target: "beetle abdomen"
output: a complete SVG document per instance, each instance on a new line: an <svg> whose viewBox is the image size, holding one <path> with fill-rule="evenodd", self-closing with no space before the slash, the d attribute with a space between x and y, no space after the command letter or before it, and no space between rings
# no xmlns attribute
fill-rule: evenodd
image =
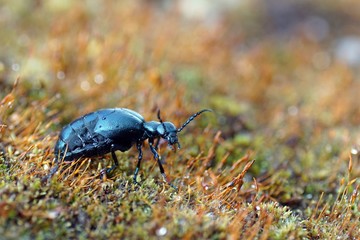
<svg viewBox="0 0 360 240"><path fill-rule="evenodd" d="M144 120L141 115L131 110L122 108L117 108L113 109L104 109L84 115L63 128L59 136L59 138L55 146L55 154L58 159L68 161L81 157L89 157L106 154L111 151L111 145L114 144L114 150L126 151L131 148L132 144L144 136L143 127Z"/></svg>
<svg viewBox="0 0 360 240"><path fill-rule="evenodd" d="M98 121L100 116L95 112L94 113L90 113L77 119L68 125L63 128L59 136L59 138L55 146L55 153L58 159L63 159L69 161L82 156L86 157L89 156L100 155L104 154L109 151L111 142L111 140L101 135L94 132L94 129Z"/></svg>

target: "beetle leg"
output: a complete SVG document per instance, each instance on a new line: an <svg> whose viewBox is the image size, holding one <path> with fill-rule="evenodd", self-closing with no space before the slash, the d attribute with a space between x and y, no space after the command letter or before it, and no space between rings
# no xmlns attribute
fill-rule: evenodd
<svg viewBox="0 0 360 240"><path fill-rule="evenodd" d="M154 156L157 161L160 171L161 174L167 183L172 187L177 190L177 187L176 187L169 181L168 180L163 167L161 163L159 155L154 147L152 142L149 142L149 145L152 152Z"/></svg>
<svg viewBox="0 0 360 240"><path fill-rule="evenodd" d="M114 144L112 144L111 147L110 151L111 151L112 158L114 162L114 165L110 168L106 170L107 175L108 174L113 170L118 167L118 164L119 166L118 160L115 153Z"/></svg>
<svg viewBox="0 0 360 240"><path fill-rule="evenodd" d="M59 162L54 163L56 164L55 167L52 168L49 174L42 178L41 181L43 183L47 182L48 180L49 179L56 173L59 167Z"/></svg>
<svg viewBox="0 0 360 240"><path fill-rule="evenodd" d="M137 166L134 173L134 177L133 178L135 183L138 184L140 184L137 181L137 176L139 171L142 158L142 142L138 141L136 147L137 145L138 153L139 151Z"/></svg>
<svg viewBox="0 0 360 240"><path fill-rule="evenodd" d="M160 137L158 137L155 144L155 150L158 150L159 143L160 141Z"/></svg>

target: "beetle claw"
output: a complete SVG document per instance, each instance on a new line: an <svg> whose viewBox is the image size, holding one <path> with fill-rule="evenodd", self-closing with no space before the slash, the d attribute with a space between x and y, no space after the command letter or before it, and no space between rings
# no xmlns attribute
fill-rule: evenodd
<svg viewBox="0 0 360 240"><path fill-rule="evenodd" d="M104 181L106 181L107 177L107 169L102 169L100 172L100 179Z"/></svg>
<svg viewBox="0 0 360 240"><path fill-rule="evenodd" d="M109 167L111 168L105 168L100 171L100 177L102 180L106 180L110 175L114 169L114 167Z"/></svg>
<svg viewBox="0 0 360 240"><path fill-rule="evenodd" d="M134 181L135 185L140 186L142 185L138 182L138 181L134 179Z"/></svg>
<svg viewBox="0 0 360 240"><path fill-rule="evenodd" d="M173 188L174 188L174 190L178 191L178 188L174 185L171 183L168 184Z"/></svg>

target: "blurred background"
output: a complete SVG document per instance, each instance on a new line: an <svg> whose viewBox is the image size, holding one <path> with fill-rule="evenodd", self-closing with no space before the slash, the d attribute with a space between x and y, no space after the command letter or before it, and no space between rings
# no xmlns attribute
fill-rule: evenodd
<svg viewBox="0 0 360 240"><path fill-rule="evenodd" d="M10 239L65 238L103 239L116 236L120 239L155 237L206 239L241 239L250 235L258 239L357 239L359 228L360 127L359 75L360 53L360 2L345 0L340 1L242 0L107 1L93 0L78 1L62 0L0 0L0 227L0 235ZM100 108L125 107L137 111L147 120L156 120L157 109L161 109L162 118L179 126L193 113L204 108L211 108L214 112L200 115L178 136L183 148L174 154L162 144L159 150L167 173L180 190L176 193L162 181L150 151L145 150L141 173L142 186L132 185L132 176L138 152L134 149L118 155L121 164L112 177L105 179L99 178L100 171L111 162L110 155L65 167L49 185L42 186L39 179L48 173L53 157L53 148L61 127L82 115Z"/></svg>
<svg viewBox="0 0 360 240"><path fill-rule="evenodd" d="M349 153L357 157L360 141L359 134L360 112L359 90L360 85L359 72L360 54L359 3L347 1L294 1L276 0L258 1L240 0L207 1L203 0L153 1L104 1L90 0L78 2L60 0L36 1L0 1L0 78L1 98L11 91L14 80L20 77L17 104L23 107L32 106L32 113L45 112L45 118L37 118L53 124L47 132L54 137L61 126L82 114L104 107L126 107L136 110L148 120L155 119L157 109L161 109L165 119L181 124L191 113L203 108L212 108L216 114L198 122L199 130L190 127L195 136L201 135L201 129L208 126L213 135L221 130L222 147L216 152L216 159L221 159L227 152L229 163L251 151L256 161L251 170L251 176L266 176L285 167L291 173L283 177L298 187L290 189L291 194L278 197L284 202L295 200L297 196L312 196L320 193L319 189L331 192L336 186L337 172L346 172ZM185 146L191 146L191 138L184 136ZM358 165L353 171L358 177L360 170ZM15 124L20 122L13 116L10 120Z"/></svg>

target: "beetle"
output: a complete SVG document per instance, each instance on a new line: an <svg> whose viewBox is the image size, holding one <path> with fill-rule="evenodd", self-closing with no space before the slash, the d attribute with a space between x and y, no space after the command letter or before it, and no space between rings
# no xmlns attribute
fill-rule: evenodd
<svg viewBox="0 0 360 240"><path fill-rule="evenodd" d="M164 179L172 186L167 180L166 175L157 151L160 138L164 139L172 149L175 144L179 149L180 147L177 134L183 130L194 118L206 111L212 111L208 109L204 109L190 116L184 124L177 129L172 122L163 122L160 116L160 109L157 115L159 121L145 121L143 117L138 113L132 110L125 108L110 108L106 109L102 109L92 112L80 117L64 127L60 133L54 149L55 157L55 166L43 180L44 181L52 177L58 169L60 161L71 161L83 157L89 157L100 156L109 153L111 153L114 164L106 170L106 174L110 172L119 165L115 152L119 150L122 152L128 151L135 143L138 151L138 158L136 167L133 178L134 182L138 184L137 177L139 171L142 158L142 146L144 141L148 140L149 146L152 153L159 166L160 172Z"/></svg>

